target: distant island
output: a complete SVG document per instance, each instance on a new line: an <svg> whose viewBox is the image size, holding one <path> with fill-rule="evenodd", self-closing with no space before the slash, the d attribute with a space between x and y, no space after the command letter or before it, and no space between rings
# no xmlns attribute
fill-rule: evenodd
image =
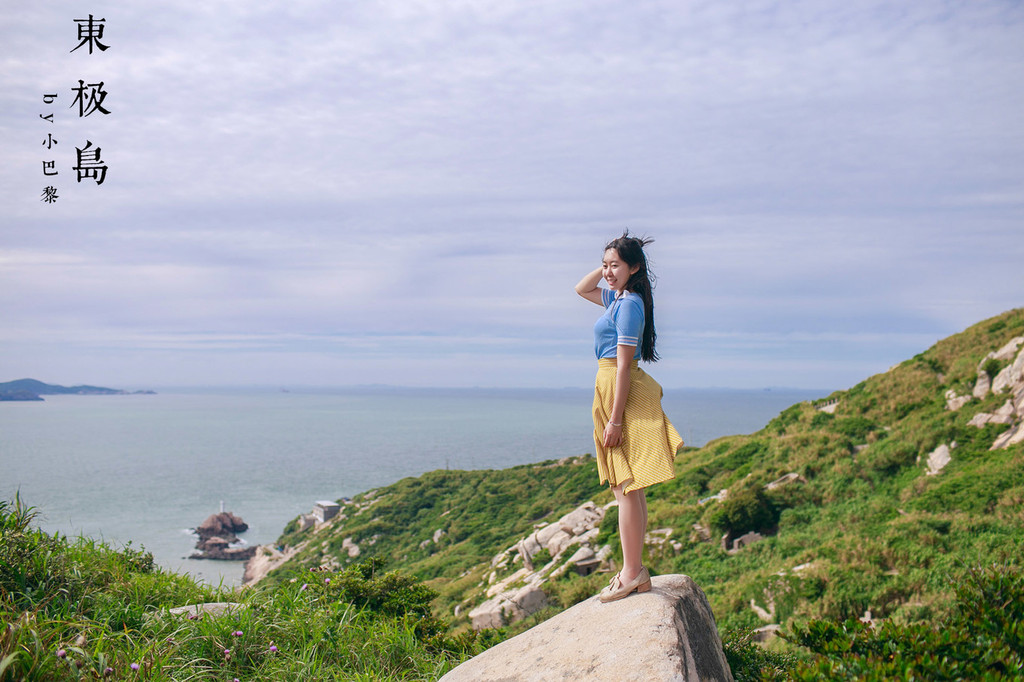
<svg viewBox="0 0 1024 682"><path fill-rule="evenodd" d="M154 395L154 391L147 390L130 392L122 390L102 387L83 385L69 387L48 384L34 379L22 379L0 384L0 401L43 401L42 395L61 395L65 394L78 395L129 395L133 394Z"/></svg>

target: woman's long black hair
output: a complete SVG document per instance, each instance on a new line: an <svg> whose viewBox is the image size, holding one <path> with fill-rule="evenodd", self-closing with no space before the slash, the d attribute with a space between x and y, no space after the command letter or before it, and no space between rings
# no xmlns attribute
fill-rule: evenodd
<svg viewBox="0 0 1024 682"><path fill-rule="evenodd" d="M653 289L655 278L648 266L643 247L654 240L649 238L630 237L628 228L621 237L613 240L606 245L605 250L615 249L620 259L631 268L638 265L638 270L628 279L625 289L641 296L644 304L645 321L640 359L646 362L656 362L659 358L655 348L656 338L654 318Z"/></svg>

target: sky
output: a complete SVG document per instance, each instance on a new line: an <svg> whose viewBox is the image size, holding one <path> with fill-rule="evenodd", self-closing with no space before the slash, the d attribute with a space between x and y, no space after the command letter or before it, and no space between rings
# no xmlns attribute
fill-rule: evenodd
<svg viewBox="0 0 1024 682"><path fill-rule="evenodd" d="M1018 1L749 0L744 2L616 0L423 0L153 1L51 0L23 4L0 24L0 137L0 382L27 377L67 385L87 383L126 388L209 385L327 386L360 385L539 387L589 386L595 369L592 327L601 310L573 293L574 283L600 263L604 244L626 229L649 237L660 361L647 369L664 387L845 389L924 350L940 339L1024 302L1024 4ZM76 178L77 148L99 149L106 179ZM92 14L108 50L79 48L78 20ZM42 201L47 186L58 192L55 202Z"/></svg>

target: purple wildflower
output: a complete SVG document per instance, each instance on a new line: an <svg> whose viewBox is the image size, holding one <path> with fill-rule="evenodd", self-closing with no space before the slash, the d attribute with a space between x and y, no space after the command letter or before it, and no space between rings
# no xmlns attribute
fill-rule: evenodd
<svg viewBox="0 0 1024 682"><path fill-rule="evenodd" d="M67 655L67 651L61 648L57 650L56 655L57 657L61 659L65 659Z"/></svg>
<svg viewBox="0 0 1024 682"><path fill-rule="evenodd" d="M325 578L324 581L325 584L330 584L331 580L330 578Z"/></svg>
<svg viewBox="0 0 1024 682"><path fill-rule="evenodd" d="M278 647L277 649L276 645L271 645L269 648L269 652L274 653L278 651Z"/></svg>
<svg viewBox="0 0 1024 682"><path fill-rule="evenodd" d="M308 587L308 583L304 583L300 588L299 591L301 592L305 591Z"/></svg>
<svg viewBox="0 0 1024 682"><path fill-rule="evenodd" d="M243 631L239 630L237 630L232 633L233 636L238 637L243 635Z"/></svg>
<svg viewBox="0 0 1024 682"><path fill-rule="evenodd" d="M140 669L140 665L138 663L134 662L130 664L130 668L134 671L138 671Z"/></svg>

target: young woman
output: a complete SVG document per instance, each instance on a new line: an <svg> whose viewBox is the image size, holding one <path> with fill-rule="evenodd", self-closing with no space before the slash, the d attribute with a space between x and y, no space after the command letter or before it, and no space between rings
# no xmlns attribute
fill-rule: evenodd
<svg viewBox="0 0 1024 682"><path fill-rule="evenodd" d="M600 482L608 481L618 502L618 523L623 556L623 567L599 596L602 602L614 601L635 592L647 592L651 586L650 575L641 562L647 523L645 487L674 478L674 456L683 441L661 408L662 388L638 364L638 358L651 363L659 359L655 349L656 336L653 317L652 279L643 249L651 240L632 237L626 232L606 246L601 267L586 275L574 288L579 295L606 309L593 328L598 366L593 407L595 448ZM607 289L597 286L602 278L607 282Z"/></svg>

